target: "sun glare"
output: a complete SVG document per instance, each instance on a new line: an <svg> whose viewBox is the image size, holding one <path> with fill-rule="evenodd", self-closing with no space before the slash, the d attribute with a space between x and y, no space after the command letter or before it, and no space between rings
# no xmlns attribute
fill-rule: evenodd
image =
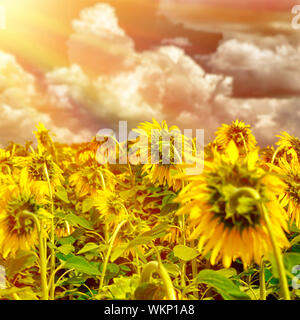
<svg viewBox="0 0 300 320"><path fill-rule="evenodd" d="M51 1L47 0L40 1L36 0L2 0L0 3L0 10L2 8L2 15L5 19L5 27L1 29L0 38L2 47L8 51L12 51L26 62L39 68L48 68L64 62L63 60L61 46L64 43L67 36L67 31L62 24L60 20L48 14L47 10L51 5Z"/></svg>

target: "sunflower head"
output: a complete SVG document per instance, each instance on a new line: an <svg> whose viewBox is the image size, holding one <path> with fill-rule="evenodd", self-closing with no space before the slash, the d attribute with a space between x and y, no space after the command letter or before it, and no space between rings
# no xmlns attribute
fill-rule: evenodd
<svg viewBox="0 0 300 320"><path fill-rule="evenodd" d="M34 131L34 133L37 139L38 143L38 148L44 151L45 150L46 150L52 154L54 154L54 144L51 137L50 136L49 132L42 123L39 123L37 127L37 131Z"/></svg>
<svg viewBox="0 0 300 320"><path fill-rule="evenodd" d="M279 204L276 196L284 185L278 178L269 176L258 164L258 151L252 151L246 157L240 158L237 148L232 141L224 154L215 155L214 163L206 163L206 167L202 175L197 177L186 187L182 190L178 199L183 205L178 214L185 213L189 215L189 224L192 233L191 238L199 240L199 249L205 255L211 251L211 261L213 265L222 258L224 266L229 267L232 261L240 257L246 267L254 260L259 264L263 255L267 255L272 249L271 243L267 233L264 220L258 204L263 204L269 211L278 242L282 248L289 245L283 232L286 228L285 213Z"/></svg>
<svg viewBox="0 0 300 320"><path fill-rule="evenodd" d="M103 168L95 162L89 166L82 166L68 178L71 186L75 186L75 189L77 197L82 198L80 197L93 196L98 190L103 190L107 187L111 188L114 186L115 182L114 176L112 172Z"/></svg>
<svg viewBox="0 0 300 320"><path fill-rule="evenodd" d="M0 148L0 172L4 173L2 174L6 174L10 173L12 166L12 157L11 152L8 151Z"/></svg>
<svg viewBox="0 0 300 320"><path fill-rule="evenodd" d="M81 144L78 148L78 150L75 156L75 159L76 163L81 164L85 164L87 165L94 162L97 162L97 152L98 150L104 142L100 141L96 141L98 140L95 136L90 142Z"/></svg>
<svg viewBox="0 0 300 320"><path fill-rule="evenodd" d="M182 186L182 181L174 176L184 173L185 163L187 160L191 160L193 156L193 144L192 139L189 139L182 134L177 126L168 127L166 120L159 123L154 118L152 123L148 122L141 123L135 131L142 137L142 140L148 142L142 144L142 147L139 153L148 155L148 161L143 167L143 172L146 173L152 183L157 183L160 185L167 185L175 191L179 190ZM184 154L182 151L184 147Z"/></svg>
<svg viewBox="0 0 300 320"><path fill-rule="evenodd" d="M40 195L35 193L32 183L28 182L26 184L7 187L6 191L2 196L0 207L0 251L5 259L10 254L14 255L19 249L28 250L37 243L37 228L32 218L28 217L25 213L28 212L36 214L43 204L43 200Z"/></svg>
<svg viewBox="0 0 300 320"><path fill-rule="evenodd" d="M32 153L27 157L16 157L15 161L15 165L22 168L20 177L24 176L30 180L28 181L33 181L37 189L39 189L45 194L49 194L48 178L52 188L54 188L62 183L63 179L62 170L58 166L53 160L51 155L48 155L38 150L38 152Z"/></svg>
<svg viewBox="0 0 300 320"><path fill-rule="evenodd" d="M286 157L282 157L278 159L278 165L270 165L271 169L278 174L285 183L285 187L280 195L279 199L281 203L282 207L287 208L287 211L290 218L290 223L293 223L295 221L297 227L300 228L300 164L296 152L290 154L292 158L289 162Z"/></svg>
<svg viewBox="0 0 300 320"><path fill-rule="evenodd" d="M251 132L250 125L247 125L242 121L235 120L237 121L233 121L231 125L224 124L217 130L216 135L215 143L217 144L219 150L225 150L229 143L232 141L235 143L238 148L244 152L255 150L257 144L256 140L254 136Z"/></svg>
<svg viewBox="0 0 300 320"><path fill-rule="evenodd" d="M298 160L300 160L300 139L299 139L296 137L290 135L286 132L282 132L281 135L278 135L279 139L280 140L276 143L278 146L278 152L283 153L287 153L289 156L288 155L288 160L290 160L293 158L290 155L290 152L293 151L297 154ZM278 154L277 157L279 157L282 155Z"/></svg>
<svg viewBox="0 0 300 320"><path fill-rule="evenodd" d="M100 223L106 223L111 226L116 226L120 221L124 220L127 216L127 211L125 205L124 199L115 191L111 191L106 189L107 190L102 190L97 192L92 199L93 205L97 212L98 218Z"/></svg>

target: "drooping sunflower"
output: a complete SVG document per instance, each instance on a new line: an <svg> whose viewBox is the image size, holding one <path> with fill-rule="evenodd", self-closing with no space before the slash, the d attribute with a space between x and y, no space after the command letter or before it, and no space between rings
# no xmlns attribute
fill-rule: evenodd
<svg viewBox="0 0 300 320"><path fill-rule="evenodd" d="M23 175L28 176L29 180L34 182L34 187L44 194L49 194L48 177L53 191L55 187L61 185L64 179L62 174L63 172L53 160L52 156L44 153L39 150L36 152L31 154L27 157L15 157L15 165L21 167L21 176Z"/></svg>
<svg viewBox="0 0 300 320"><path fill-rule="evenodd" d="M229 267L237 258L241 259L245 268L253 261L259 264L262 256L267 256L272 249L271 241L261 212L258 206L257 199L252 194L258 195L260 203L264 205L268 212L276 240L281 249L289 245L285 233L287 229L286 213L279 203L277 196L285 185L279 178L272 176L259 167L257 151L250 152L247 157L240 157L237 147L232 141L226 150L225 154L216 154L214 162L206 163L205 171L200 175L194 178L181 192L177 200L183 205L178 214L187 214L189 218L189 226L191 230L191 239L197 239L200 252L205 255L211 252L210 260L213 265L222 259L224 267Z"/></svg>
<svg viewBox="0 0 300 320"><path fill-rule="evenodd" d="M118 192L105 189L107 190L101 190L96 193L93 198L93 206L96 209L98 217L100 223L104 223L110 226L115 226L121 221L128 218L128 213L126 209L125 203L125 199L122 198Z"/></svg>
<svg viewBox="0 0 300 320"><path fill-rule="evenodd" d="M78 197L92 196L99 190L105 189L106 187L110 187L114 186L115 182L113 173L99 165L95 161L89 166L82 166L75 172L70 176L69 181L71 186L75 186L75 191Z"/></svg>
<svg viewBox="0 0 300 320"><path fill-rule="evenodd" d="M189 139L182 134L177 126L168 127L168 126L165 120L160 123L153 119L152 122L145 122L140 124L134 131L140 135L141 141L144 141L140 150L140 154L144 154L148 155L148 160L143 167L143 171L153 184L167 185L175 191L175 192L182 188L182 179L175 177L185 173L185 161L191 161L193 157L193 146L192 139ZM183 148L185 148L183 153Z"/></svg>
<svg viewBox="0 0 300 320"><path fill-rule="evenodd" d="M51 138L49 133L50 131L46 129L44 125L41 123L39 123L37 127L37 131L34 131L34 133L37 139L38 143L38 148L39 148L43 151L47 151L54 156L55 156L55 147L52 138Z"/></svg>
<svg viewBox="0 0 300 320"><path fill-rule="evenodd" d="M7 174L11 172L12 168L12 157L10 152L4 149L1 149L0 147L0 172Z"/></svg>
<svg viewBox="0 0 300 320"><path fill-rule="evenodd" d="M220 150L225 150L229 143L232 141L235 143L239 150L243 150L245 152L255 150L257 142L254 136L251 132L251 126L246 124L242 121L237 120L233 121L231 125L224 124L217 130L215 142Z"/></svg>
<svg viewBox="0 0 300 320"><path fill-rule="evenodd" d="M31 218L23 214L28 211L33 214L37 214L38 210L44 206L44 200L42 194L36 192L32 182L28 181L24 181L17 185L9 185L2 194L0 202L0 252L5 259L9 255L14 256L18 250L30 250L38 241L38 233L37 228L32 218Z"/></svg>
<svg viewBox="0 0 300 320"><path fill-rule="evenodd" d="M64 223L59 224L61 225L56 225L55 229L55 233L57 237L61 238L66 237L70 235L76 230L75 227L68 225L70 224Z"/></svg>
<svg viewBox="0 0 300 320"><path fill-rule="evenodd" d="M278 166L272 165L270 166L273 171L279 174L281 178L285 183L285 187L282 193L279 197L280 202L283 207L287 207L287 212L290 218L290 223L293 223L295 221L297 227L300 229L300 164L296 153L294 151L291 161L288 161L285 157L281 157L278 161Z"/></svg>
<svg viewBox="0 0 300 320"><path fill-rule="evenodd" d="M78 149L76 153L75 159L76 163L81 163L83 164L88 162L97 160L97 152L99 148L103 143L102 141L97 141L97 137L94 137L91 142L81 144L76 148Z"/></svg>
<svg viewBox="0 0 300 320"><path fill-rule="evenodd" d="M296 153L299 161L300 159L300 139L299 139L296 137L290 135L286 132L282 132L281 135L276 136L279 137L279 141L275 143L278 145L278 149L276 151L276 156L277 158L282 156L285 153L289 154L291 150L294 150ZM289 160L293 157L291 157L289 155L288 160Z"/></svg>

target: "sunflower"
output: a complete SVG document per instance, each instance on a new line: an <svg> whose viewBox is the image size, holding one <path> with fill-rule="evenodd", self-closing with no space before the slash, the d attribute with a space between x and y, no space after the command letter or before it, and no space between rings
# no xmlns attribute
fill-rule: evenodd
<svg viewBox="0 0 300 320"><path fill-rule="evenodd" d="M98 221L101 223L107 224L110 226L116 226L120 222L127 218L128 218L128 213L125 204L125 199L120 196L116 191L111 191L107 189L105 190L101 190L96 193L93 198L93 207L97 210Z"/></svg>
<svg viewBox="0 0 300 320"><path fill-rule="evenodd" d="M78 150L76 153L75 157L76 163L83 163L81 164L89 163L94 161L97 160L97 152L99 148L103 143L102 141L97 141L97 139L95 136L90 142L86 143L84 143L78 146Z"/></svg>
<svg viewBox="0 0 300 320"><path fill-rule="evenodd" d="M51 155L47 155L39 150L36 152L31 154L27 157L15 157L15 165L22 168L21 172L21 176L23 175L27 176L29 180L34 182L35 187L40 190L43 194L49 194L48 178L49 178L50 184L53 190L54 190L56 186L60 186L64 179L62 174L63 172L53 160Z"/></svg>
<svg viewBox="0 0 300 320"><path fill-rule="evenodd" d="M282 207L287 207L287 212L291 220L291 224L295 221L297 227L300 229L300 164L296 153L293 153L291 162L283 157L278 160L278 166L272 165L270 166L273 171L279 174L282 179L285 183L285 188L279 198Z"/></svg>
<svg viewBox="0 0 300 320"><path fill-rule="evenodd" d="M181 134L180 129L176 126L172 126L168 128L166 121L162 121L161 124L154 119L152 123L148 122L141 123L135 131L140 135L141 141L143 141L140 151L141 156L142 155L148 154L148 161L143 167L143 173L146 173L150 181L154 184L158 183L160 185L167 185L175 191L175 192L182 188L182 179L175 177L184 174L186 166L183 161L192 160L193 156L193 144L191 139L190 141L185 136ZM184 145L185 151L184 155L181 153L183 147ZM143 143L146 139L147 143Z"/></svg>
<svg viewBox="0 0 300 320"><path fill-rule="evenodd" d="M39 123L37 127L38 130L34 132L38 142L38 148L39 148L43 151L47 151L54 156L55 156L55 147L52 139L49 134L49 132L42 123Z"/></svg>
<svg viewBox="0 0 300 320"><path fill-rule="evenodd" d="M61 238L66 237L70 235L76 230L75 227L72 226L68 226L70 225L66 223L62 224L62 222L60 225L56 225L55 229L55 233L57 237Z"/></svg>
<svg viewBox="0 0 300 320"><path fill-rule="evenodd" d="M75 186L75 191L78 197L92 196L99 190L114 186L115 181L114 180L114 175L110 171L103 168L94 161L93 165L80 167L77 171L70 176L69 181L71 186Z"/></svg>
<svg viewBox="0 0 300 320"><path fill-rule="evenodd" d="M280 205L276 196L284 188L284 183L278 178L267 174L258 164L258 151L249 152L247 157L239 158L237 148L232 141L223 154L216 154L213 164L206 162L206 166L202 175L196 177L182 190L177 200L183 205L178 214L189 214L189 226L191 230L191 240L198 239L199 250L203 256L211 252L210 262L214 264L222 260L224 266L229 267L234 260L240 257L245 268L254 260L259 265L262 256L267 256L272 249L272 244L263 218L257 202L249 192L251 190L258 194L261 202L268 211L277 243L281 249L289 245L284 232L287 230L286 213Z"/></svg>
<svg viewBox="0 0 300 320"><path fill-rule="evenodd" d="M5 258L9 255L15 256L15 253L19 250L29 250L37 243L38 237L38 233L37 228L32 218L28 218L23 213L27 211L33 214L37 214L38 210L43 206L44 202L42 194L36 192L32 182L28 181L18 185L12 185L6 188L1 197L0 204L0 251L4 258Z"/></svg>
<svg viewBox="0 0 300 320"><path fill-rule="evenodd" d="M300 139L297 138L288 134L287 132L282 132L280 137L280 135L276 136L280 138L278 142L276 144L278 145L278 149L276 151L276 155L274 155L280 157L285 153L290 154L290 151L293 150L296 152L299 161L300 159ZM288 159L289 160L293 157L291 157L289 155Z"/></svg>
<svg viewBox="0 0 300 320"><path fill-rule="evenodd" d="M225 150L229 143L232 141L235 143L239 150L242 150L248 152L256 149L257 142L254 136L251 132L250 125L247 125L242 121L235 120L237 121L233 121L231 125L224 124L217 130L216 135L215 143L217 144L219 150Z"/></svg>
<svg viewBox="0 0 300 320"><path fill-rule="evenodd" d="M11 172L12 168L12 157L10 152L6 150L0 148L0 172L5 173L3 174L8 174Z"/></svg>

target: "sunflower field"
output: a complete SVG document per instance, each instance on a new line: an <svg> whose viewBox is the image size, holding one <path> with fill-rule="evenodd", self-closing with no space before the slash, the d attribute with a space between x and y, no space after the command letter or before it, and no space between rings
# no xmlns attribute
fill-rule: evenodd
<svg viewBox="0 0 300 320"><path fill-rule="evenodd" d="M41 124L37 125L36 142L23 145L12 143L0 150L0 298L4 300L265 300L269 299L300 300L300 140L284 132L279 135L276 147L259 148L249 125L237 120L229 124L224 124L216 131L216 138L203 149L203 169L200 175L187 175L188 165L175 163L176 149L173 142L170 147L170 163L166 164L159 160L154 163L119 164L100 163L98 157L103 142L95 138L90 142L69 145L55 142L52 134ZM156 129L160 133L179 129L154 120L139 124L135 131L152 139L151 130ZM118 158L122 149L134 146L132 141L127 144L118 143ZM150 149L139 149L139 156ZM195 152L194 139L190 145ZM161 151L160 141L156 148Z"/></svg>

